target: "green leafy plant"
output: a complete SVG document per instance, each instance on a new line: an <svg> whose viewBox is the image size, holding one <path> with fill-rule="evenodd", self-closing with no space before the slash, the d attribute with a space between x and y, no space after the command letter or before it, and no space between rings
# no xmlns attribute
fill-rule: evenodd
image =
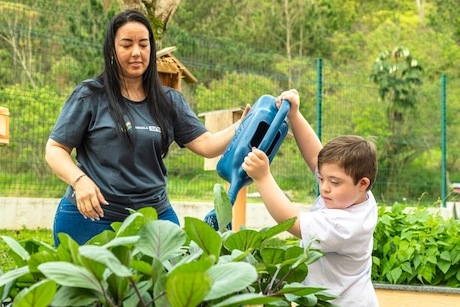
<svg viewBox="0 0 460 307"><path fill-rule="evenodd" d="M308 275L308 265L322 257L322 253L307 246L303 248L292 245L272 247L267 244L269 240L292 226L295 219L258 231L243 228L238 232L228 231L224 228L217 232L207 224L199 219L187 217L183 229L171 222L158 220L155 209L145 208L131 213L123 222L116 222L111 225L115 231L105 231L81 247L66 234L59 234L61 244L56 248L48 244L34 240L18 242L7 236L1 236L10 249L9 253L18 265L16 269L0 274L0 301L5 306L172 306L235 306L261 304L268 306L290 306L293 301L302 306L335 306L330 301L336 297L327 293L325 288L305 286L300 283ZM216 210L219 224L227 225L231 216L232 206L222 185L216 184L214 189Z"/></svg>
<svg viewBox="0 0 460 307"><path fill-rule="evenodd" d="M395 203L389 212L384 205L379 210L379 221L374 233L373 265L372 280L379 282L387 282L395 284L418 284L441 285L453 287L460 287L460 224L458 220L450 219L445 221L440 214L434 213L425 207L417 207L411 210L406 210L407 206Z"/></svg>

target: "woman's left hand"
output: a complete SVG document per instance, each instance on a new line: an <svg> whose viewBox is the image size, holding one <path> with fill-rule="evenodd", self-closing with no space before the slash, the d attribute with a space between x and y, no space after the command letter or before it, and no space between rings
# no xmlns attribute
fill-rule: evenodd
<svg viewBox="0 0 460 307"><path fill-rule="evenodd" d="M251 108L250 104L247 104L245 107L245 108L239 120L235 123L236 125L235 130L239 127L241 123L244 119L247 114L250 110Z"/></svg>

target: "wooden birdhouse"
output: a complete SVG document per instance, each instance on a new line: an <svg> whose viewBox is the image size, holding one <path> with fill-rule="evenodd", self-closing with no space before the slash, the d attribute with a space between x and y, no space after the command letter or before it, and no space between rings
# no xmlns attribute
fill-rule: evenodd
<svg viewBox="0 0 460 307"><path fill-rule="evenodd" d="M8 146L9 144L9 110L6 108L0 107L0 146Z"/></svg>
<svg viewBox="0 0 460 307"><path fill-rule="evenodd" d="M177 49L175 46L171 46L157 51L156 56L157 68L160 80L163 85L168 86L177 90L181 93L181 82L183 78L187 83L196 83L197 79L193 75L176 57L171 54Z"/></svg>

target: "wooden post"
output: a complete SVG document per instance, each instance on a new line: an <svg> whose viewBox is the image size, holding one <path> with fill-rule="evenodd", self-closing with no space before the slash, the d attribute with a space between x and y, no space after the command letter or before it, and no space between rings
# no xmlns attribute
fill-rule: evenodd
<svg viewBox="0 0 460 307"><path fill-rule="evenodd" d="M234 109L230 109L207 112L198 114L199 117L204 117L206 127L212 134L226 128L240 119L243 112L243 108L236 108ZM239 192L233 205L232 230L238 231L241 225L246 226L246 187L243 187ZM205 159L204 168L206 170L215 170L220 157L221 156L211 159ZM231 184L227 183L227 192Z"/></svg>
<svg viewBox="0 0 460 307"><path fill-rule="evenodd" d="M246 201L247 187L242 187L244 188L241 188L237 196L234 204L233 207L232 226L232 230L236 231L240 231L240 226L246 226ZM231 184L227 184L227 192L228 190Z"/></svg>
<svg viewBox="0 0 460 307"><path fill-rule="evenodd" d="M0 107L0 146L8 146L9 144L9 110L6 108Z"/></svg>

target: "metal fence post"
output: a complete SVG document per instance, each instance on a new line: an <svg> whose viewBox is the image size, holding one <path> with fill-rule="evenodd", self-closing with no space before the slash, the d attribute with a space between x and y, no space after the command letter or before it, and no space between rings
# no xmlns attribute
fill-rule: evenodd
<svg viewBox="0 0 460 307"><path fill-rule="evenodd" d="M446 75L443 74L441 78L441 97L442 117L441 121L442 129L442 172L442 207L445 208L446 206L447 189L446 170Z"/></svg>
<svg viewBox="0 0 460 307"><path fill-rule="evenodd" d="M317 61L317 115L317 119L316 132L318 136L320 141L322 141L322 88L323 82L322 71L323 67L321 58L318 58ZM318 183L316 183L316 196L319 196L319 190Z"/></svg>

